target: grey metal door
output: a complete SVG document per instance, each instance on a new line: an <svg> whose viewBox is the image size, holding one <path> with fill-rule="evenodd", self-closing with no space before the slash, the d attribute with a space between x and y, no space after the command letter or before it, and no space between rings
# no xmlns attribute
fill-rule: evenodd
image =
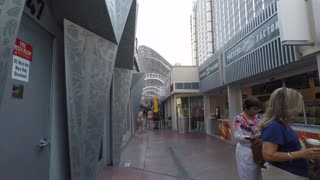
<svg viewBox="0 0 320 180"><path fill-rule="evenodd" d="M53 38L48 32L43 29L26 15L23 15L18 35L18 38L32 46L33 50L33 56L32 61L29 66L29 78L28 82L12 79L11 74L5 86L4 102L0 114L0 179L7 180L16 180L20 179L37 180L49 180L50 142L50 106L51 84L52 60ZM13 85L23 87L23 97L17 98L12 95Z"/></svg>

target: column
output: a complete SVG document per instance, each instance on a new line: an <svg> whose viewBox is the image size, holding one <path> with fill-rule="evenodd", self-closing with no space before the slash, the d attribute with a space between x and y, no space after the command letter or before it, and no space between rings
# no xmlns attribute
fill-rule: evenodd
<svg viewBox="0 0 320 180"><path fill-rule="evenodd" d="M204 113L205 125L206 133L209 134L213 134L212 129L212 121L210 117L210 97L208 95L204 95L206 96L203 96L204 102Z"/></svg>
<svg viewBox="0 0 320 180"><path fill-rule="evenodd" d="M316 55L317 61L317 66L319 78L320 80L320 69L319 71L320 67L320 54L318 54Z"/></svg>
<svg viewBox="0 0 320 180"><path fill-rule="evenodd" d="M231 129L232 137L232 143L235 144L235 142L233 136L233 128L232 128L234 117L241 112L242 112L242 98L241 89L239 85L228 85L227 90L228 90L228 94L229 112L229 117L230 121L229 121Z"/></svg>

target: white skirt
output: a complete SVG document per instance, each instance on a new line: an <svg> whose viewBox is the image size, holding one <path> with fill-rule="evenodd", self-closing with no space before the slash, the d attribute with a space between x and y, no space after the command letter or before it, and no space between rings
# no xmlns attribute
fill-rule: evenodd
<svg viewBox="0 0 320 180"><path fill-rule="evenodd" d="M237 143L236 152L237 169L238 171L239 176L239 180L262 180L261 168L254 162L253 157L252 151L250 147L250 144L244 145L240 144L242 143Z"/></svg>

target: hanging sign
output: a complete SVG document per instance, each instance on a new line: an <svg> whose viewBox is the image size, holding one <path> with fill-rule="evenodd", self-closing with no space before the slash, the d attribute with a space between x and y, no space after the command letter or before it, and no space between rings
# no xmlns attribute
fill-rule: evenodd
<svg viewBox="0 0 320 180"><path fill-rule="evenodd" d="M20 80L21 81L28 82L29 77L29 73L30 63L32 60L32 46L24 42L19 39L16 39L15 50L14 48L13 57L12 75L12 79Z"/></svg>

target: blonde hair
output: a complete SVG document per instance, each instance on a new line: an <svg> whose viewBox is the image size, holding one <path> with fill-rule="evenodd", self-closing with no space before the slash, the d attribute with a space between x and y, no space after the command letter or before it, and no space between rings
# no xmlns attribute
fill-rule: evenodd
<svg viewBox="0 0 320 180"><path fill-rule="evenodd" d="M295 90L290 88L282 87L284 88L279 88L277 89L272 93L270 98L267 104L265 115L260 125L260 129L261 128L265 127L268 123L274 120L282 121L285 125L286 124L293 122L297 117L298 113L302 112L303 108L303 99L301 94Z"/></svg>

